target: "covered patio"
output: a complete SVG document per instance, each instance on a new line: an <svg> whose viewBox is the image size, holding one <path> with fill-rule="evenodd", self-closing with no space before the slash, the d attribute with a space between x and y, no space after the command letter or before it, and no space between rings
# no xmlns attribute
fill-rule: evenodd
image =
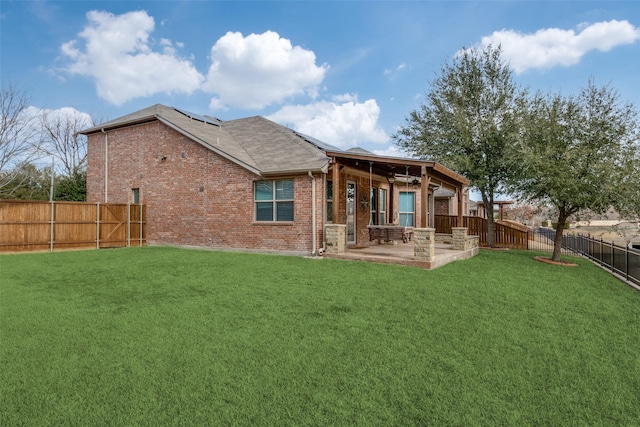
<svg viewBox="0 0 640 427"><path fill-rule="evenodd" d="M330 212L331 222L347 224L354 220L354 227L364 235L367 225L390 224L425 228L434 226L435 208L434 192L438 189L449 189L454 196L455 202L449 208L458 218L458 224L462 226L463 216L468 210L468 196L467 189L470 183L467 179L437 162L417 159L385 157L364 151L353 151L325 152L331 159L327 178L331 183L333 196L331 200ZM408 217L401 218L402 213L407 213L399 197L400 192L415 194L412 198L410 224L403 223ZM389 192L389 197L382 201L378 193L381 188ZM352 242L358 246L363 243L356 237Z"/></svg>
<svg viewBox="0 0 640 427"><path fill-rule="evenodd" d="M464 216L468 210L468 180L436 162L417 159L383 157L364 151L356 151L326 152L332 159L326 178L329 190L326 205L327 218L324 222L324 253L329 257L408 265L431 269L456 260L468 258L476 254L478 250L477 236L467 236L467 228L453 227L453 234L435 236L435 193L444 188L450 196L444 207L449 215L454 215L457 224L462 225Z"/></svg>

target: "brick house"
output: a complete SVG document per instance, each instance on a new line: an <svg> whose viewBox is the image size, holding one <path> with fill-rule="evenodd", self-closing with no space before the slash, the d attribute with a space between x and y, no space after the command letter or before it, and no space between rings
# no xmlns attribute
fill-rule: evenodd
<svg viewBox="0 0 640 427"><path fill-rule="evenodd" d="M147 209L147 241L151 244L163 244L315 254L324 247L324 224L333 223L346 224L346 245L369 246L368 225L392 223L425 228L433 225L434 190L448 188L450 215L466 215L468 181L453 171L435 162L378 156L361 149L342 150L258 116L226 121L158 104L80 132L88 137L87 200L92 202L143 203Z"/></svg>

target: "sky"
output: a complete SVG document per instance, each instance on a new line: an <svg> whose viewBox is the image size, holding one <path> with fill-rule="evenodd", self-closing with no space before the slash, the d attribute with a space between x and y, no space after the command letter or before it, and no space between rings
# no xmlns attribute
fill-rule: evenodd
<svg viewBox="0 0 640 427"><path fill-rule="evenodd" d="M259 115L343 149L357 146L382 155L402 156L390 138L412 112L423 104L431 82L461 49L502 44L503 58L513 70L515 83L526 89L576 95L592 78L598 86L608 84L620 93L621 99L640 107L640 1L289 1L10 1L0 0L0 71L3 87L11 83L28 93L31 107L57 113L88 114L101 123L158 103L225 120Z"/></svg>

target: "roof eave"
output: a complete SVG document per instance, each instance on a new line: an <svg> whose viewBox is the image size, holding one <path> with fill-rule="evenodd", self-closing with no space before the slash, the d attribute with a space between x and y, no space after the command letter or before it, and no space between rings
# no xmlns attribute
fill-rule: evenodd
<svg viewBox="0 0 640 427"><path fill-rule="evenodd" d="M308 174L308 172L317 173L327 173L329 162L327 158L327 163L322 166L318 166L312 167L291 169L267 170L261 171L260 175L264 177L269 177L289 175L293 175Z"/></svg>
<svg viewBox="0 0 640 427"><path fill-rule="evenodd" d="M102 126L98 126L77 132L79 134L88 135L94 133L98 133L104 131L140 124L151 122L160 118L156 114L144 117L129 121L116 123L111 125Z"/></svg>

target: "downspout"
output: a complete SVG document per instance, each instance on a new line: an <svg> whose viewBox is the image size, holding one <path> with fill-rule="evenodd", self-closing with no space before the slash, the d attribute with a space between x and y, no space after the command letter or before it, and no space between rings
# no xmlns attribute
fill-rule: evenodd
<svg viewBox="0 0 640 427"><path fill-rule="evenodd" d="M326 214L327 216L327 173L323 171L322 175L323 179L323 183L322 188L323 188L322 203L322 247L319 252L320 256L326 252L326 235L325 228L327 221Z"/></svg>
<svg viewBox="0 0 640 427"><path fill-rule="evenodd" d="M311 171L308 171L308 175L312 180L312 250L311 254L315 256L317 252L316 249L317 242L316 231L316 180Z"/></svg>
<svg viewBox="0 0 640 427"><path fill-rule="evenodd" d="M103 134L104 132L105 138L105 153L104 174L104 203L108 203L108 133L106 133L103 127L101 130Z"/></svg>

